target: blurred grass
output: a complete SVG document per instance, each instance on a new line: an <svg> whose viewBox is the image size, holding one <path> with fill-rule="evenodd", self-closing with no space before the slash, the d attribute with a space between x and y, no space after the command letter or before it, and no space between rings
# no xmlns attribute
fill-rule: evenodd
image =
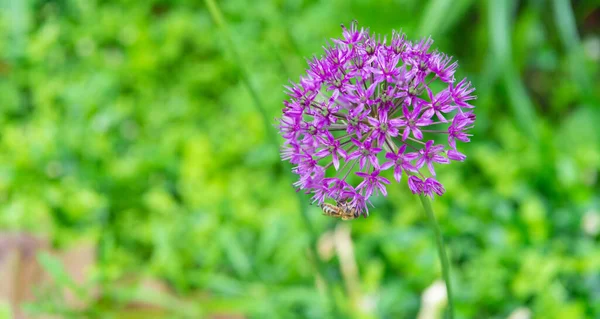
<svg viewBox="0 0 600 319"><path fill-rule="evenodd" d="M370 218L351 222L360 291L346 292L338 255L322 255L335 221L322 217L317 207L303 208L309 198L295 193L270 139L272 119L280 114L287 79L297 80L306 67L304 58L319 53L326 40L340 35L339 25L354 20L383 34L402 28L411 39L431 34L440 50L455 56L461 65L457 75L468 77L477 89L477 123L472 141L461 150L470 157L466 162L441 168L439 175L448 193L433 204L451 252L457 318L505 318L518 307L530 308L534 318L600 318L600 262L599 231L592 221L600 215L598 173L600 169L599 30L596 1L413 1L218 1L240 57L235 57L204 4L189 0L166 1L0 0L0 229L21 230L48 235L58 249L88 237L98 241L98 266L90 281L103 289L100 298L81 311L54 297L30 306L30 311L60 313L65 317L126 315L128 302L144 299L163 308L156 317L192 317L196 315L239 314L254 318L320 318L328 316L328 302L322 299L314 265L316 256L308 252L319 236L322 271L345 318L415 318L420 306L420 294L441 275L434 245L417 199L403 185L392 188L388 199L376 199ZM136 285L123 278L151 277L166 282L171 292L163 296L140 294ZM300 212L305 208L316 235L308 233Z"/></svg>

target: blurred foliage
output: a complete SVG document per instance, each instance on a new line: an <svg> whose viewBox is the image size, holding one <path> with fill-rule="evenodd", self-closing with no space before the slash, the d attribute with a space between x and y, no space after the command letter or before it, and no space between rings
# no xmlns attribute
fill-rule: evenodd
<svg viewBox="0 0 600 319"><path fill-rule="evenodd" d="M218 1L243 64L238 63L202 1L183 0L22 0L0 0L0 228L47 234L59 249L85 238L98 241L98 264L91 280L102 287L101 297L82 312L94 317L116 315L129 301L141 298L165 306L164 317L191 317L215 313L244 314L252 318L328 317L329 306L320 286L326 282L344 316L356 318L414 318L420 307L420 293L441 276L434 239L418 201L405 186L392 187L388 198L377 199L370 218L350 222L360 281L355 288L345 284L337 257L326 261L325 282L315 276L314 258L307 254L311 239L300 214L300 205L240 72L246 71L270 118L280 115L286 80L297 80L306 66L304 58L319 52L327 39L341 35L339 25L355 19L379 34L402 28L411 39L432 35L439 49L457 57L461 66L457 74L473 81L478 94L475 136L463 149L469 160L440 168L439 177L448 192L433 203L450 249L458 318L505 318L518 307L530 308L534 318L600 318L600 236L592 221L600 216L600 70L600 10L596 1L476 1L472 0L302 1ZM126 279L143 277L163 279L175 292L175 297L150 296ZM338 222L322 216L314 206L309 211L317 235L333 229ZM49 306L45 300L31 311L81 315L58 301Z"/></svg>

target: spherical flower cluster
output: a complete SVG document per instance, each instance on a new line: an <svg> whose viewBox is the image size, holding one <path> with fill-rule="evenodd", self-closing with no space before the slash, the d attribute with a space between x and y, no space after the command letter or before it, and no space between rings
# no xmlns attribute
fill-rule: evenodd
<svg viewBox="0 0 600 319"><path fill-rule="evenodd" d="M474 99L474 89L466 79L456 82L454 76L458 65L451 57L430 48L433 42L430 38L414 42L408 41L403 33L393 32L390 42L384 37L369 34L369 29L360 28L353 22L349 30L342 25L343 37L324 48L325 54L319 58L314 57L308 61L309 69L299 82L286 87L289 100L284 101L283 115L279 121L279 130L285 141L282 151L282 159L290 161L294 166L293 170L300 178L293 186L313 195L312 200L322 205L328 198L342 203L367 217L369 198L378 194L387 195L386 185L391 181L382 175L388 170L398 183L405 179L409 188L414 194L441 195L446 191L436 178L435 165L465 160L466 156L459 151L456 142L470 142L468 130L472 128L476 118L470 101Z"/></svg>

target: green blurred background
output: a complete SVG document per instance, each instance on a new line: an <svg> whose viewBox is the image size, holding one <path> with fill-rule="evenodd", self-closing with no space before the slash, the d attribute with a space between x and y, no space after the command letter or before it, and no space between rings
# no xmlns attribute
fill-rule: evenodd
<svg viewBox="0 0 600 319"><path fill-rule="evenodd" d="M355 20L375 33L391 34L392 29L403 29L411 40L432 34L435 46L459 60L458 78L467 76L477 89L477 120L472 141L461 150L469 156L466 162L440 167L438 175L448 192L433 203L450 252L458 318L508 318L518 308L536 318L600 318L600 67L600 11L598 1L480 1L470 0L300 1L215 1L228 26L220 28L205 2L188 0L108 1L95 0L0 0L0 230L25 232L48 238L53 248L60 251L83 241L94 244L94 266L84 283L73 283L60 262L45 254L40 261L58 284L76 292L85 306L73 307L54 291L38 292L38 299L23 306L30 315L54 314L60 317L197 318L415 318L425 305L420 295L442 276L434 240L419 202L404 185L392 185L388 198L376 198L370 217L346 223L322 216L317 207L308 206L309 198L294 192L288 166L280 162L272 135L288 79L296 81L306 68L305 57L321 53L326 40L341 36L340 24ZM140 284L149 279L164 287L155 291ZM133 301L152 306L132 310Z"/></svg>

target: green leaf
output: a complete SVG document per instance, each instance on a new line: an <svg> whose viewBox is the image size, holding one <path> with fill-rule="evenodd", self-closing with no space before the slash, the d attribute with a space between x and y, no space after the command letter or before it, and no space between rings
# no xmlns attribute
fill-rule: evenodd
<svg viewBox="0 0 600 319"><path fill-rule="evenodd" d="M492 52L495 58L495 62L499 64L504 71L502 78L505 90L507 91L511 108L513 112L513 117L523 131L534 141L538 142L538 133L535 125L537 119L534 108L518 71L512 62L511 41L511 28L510 26L512 19L510 15L510 6L514 5L514 1L506 0L508 1L490 1L488 4L488 18L490 37Z"/></svg>
<svg viewBox="0 0 600 319"><path fill-rule="evenodd" d="M428 2L420 21L417 34L425 37L430 36L434 36L444 34L456 24L465 11L467 11L472 4L474 0L433 0Z"/></svg>
<svg viewBox="0 0 600 319"><path fill-rule="evenodd" d="M85 296L85 291L75 283L64 267L63 263L56 257L47 252L41 252L37 254L37 258L43 269L49 273L59 287L66 287L75 293L80 298Z"/></svg>
<svg viewBox="0 0 600 319"><path fill-rule="evenodd" d="M584 62L584 57L579 35L578 36L577 27L572 8L572 2L565 0L553 0L553 11L555 20L555 24L558 31L559 36L564 48L568 53L568 62L573 78L579 85L584 93L590 92L591 87L591 81L588 76Z"/></svg>
<svg viewBox="0 0 600 319"><path fill-rule="evenodd" d="M12 314L12 312L11 307L9 303L5 301L0 301L0 319L10 319L14 318Z"/></svg>

